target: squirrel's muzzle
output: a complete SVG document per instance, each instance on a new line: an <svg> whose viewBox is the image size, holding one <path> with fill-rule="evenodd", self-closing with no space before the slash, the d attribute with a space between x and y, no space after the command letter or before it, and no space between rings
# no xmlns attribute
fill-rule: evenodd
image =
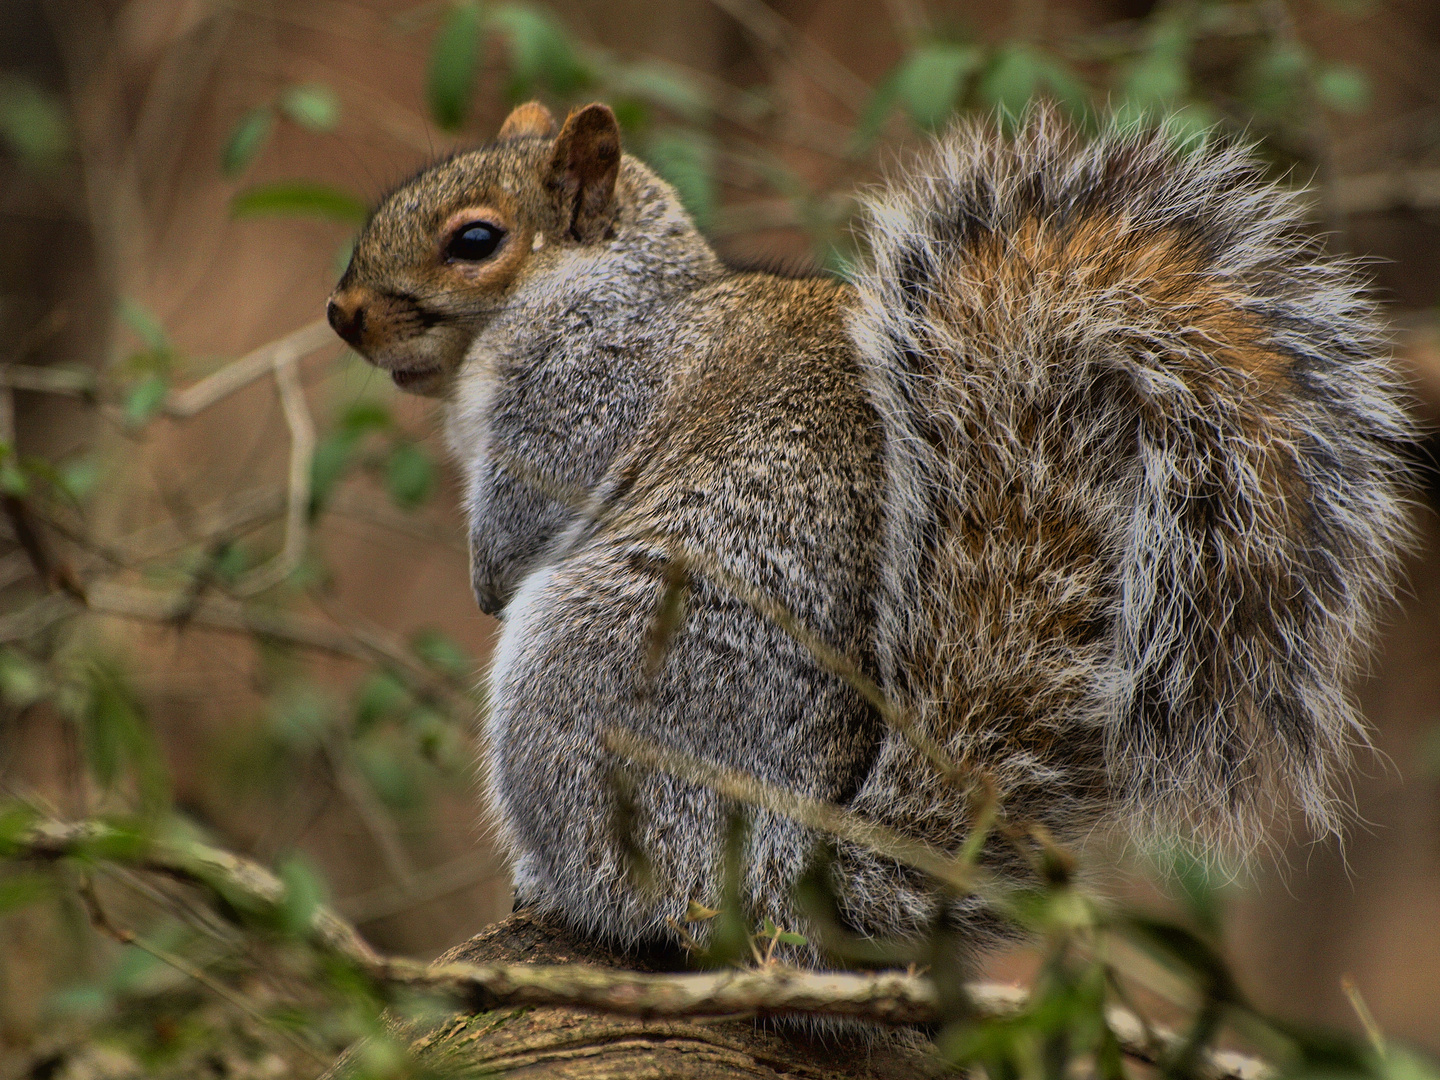
<svg viewBox="0 0 1440 1080"><path fill-rule="evenodd" d="M365 323L365 306L359 297L353 295L337 294L329 299L326 309L327 318L334 331L353 348L360 350L362 345Z"/></svg>

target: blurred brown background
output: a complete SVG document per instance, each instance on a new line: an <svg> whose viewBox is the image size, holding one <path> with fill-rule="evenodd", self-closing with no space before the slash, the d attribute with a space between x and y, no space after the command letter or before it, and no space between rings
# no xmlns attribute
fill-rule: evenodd
<svg viewBox="0 0 1440 1080"><path fill-rule="evenodd" d="M0 166L0 360L34 366L113 371L138 347L135 323L115 315L122 300L154 314L173 348L172 391L319 317L352 226L322 218L233 216L236 192L301 177L373 199L431 158L489 136L505 112L508 72L498 38L483 50L471 113L457 133L440 131L427 112L427 77L447 6L375 0L128 0L3 0L0 5L0 88L15 101L17 75L63 104L70 140L55 165L34 169L12 152ZM388 797L374 761L333 750L291 756L279 781L246 740L273 718L276 688L299 669L326 700L350 700L368 667L331 649L282 655L217 624L228 609L197 607L194 619L140 609L134 590L181 579L128 565L88 631L124 648L171 772L176 806L223 843L268 861L301 851L377 946L429 958L509 911L509 889L463 769L442 770L421 801ZM662 59L712 98L716 204L710 228L725 255L812 262L827 234L804 215L876 172L892 148L919 137L898 113L883 122L880 153L842 152L869 97L917 36L946 33L971 41L1029 38L1055 48L1091 33L1119 41L1157 17L1149 0L1039 0L1011 5L911 0L563 0L542 7L576 39L613 57ZM1416 456L1431 484L1409 585L1361 695L1377 741L1354 780L1360 817L1344 844L1287 845L1279 867L1233 893L1229 942L1248 989L1283 1015L1357 1026L1339 980L1352 974L1385 1032L1440 1052L1440 530L1434 514L1434 461ZM1316 109L1309 120L1274 130L1284 155L1323 184L1316 225L1371 264L1425 409L1440 416L1440 345L1433 316L1440 287L1440 6L1426 0L1365 4L1237 4L1313 55L1363 72L1368 88L1361 110ZM279 544L291 434L273 379L263 378L188 419L157 417L139 429L79 396L17 388L7 394L20 451L59 462L84 453L99 470L83 512L92 536L115 542L171 530L174 548L221 533ZM471 600L453 470L440 466L438 491L414 511L395 505L383 466L354 468L337 483L312 533L311 589L283 602L307 626L350 625L391 644L437 629L483 664L495 628ZM320 429L361 402L381 400L396 424L383 435L442 459L434 404L398 396L335 342L299 361L307 406ZM59 712L43 706L10 710L0 743L6 787L74 815L94 805L74 777L75 737ZM0 943L0 1038L17 1046L32 1037L44 1000L30 990L51 958L35 955L28 923L7 922ZM232 177L219 164L246 114L293 87L326 86L339 110L330 123L303 124L276 107L264 146ZM0 557L6 612L22 612L37 594L17 536ZM1198 80L1225 81L1225 40L1194 64ZM100 573L103 557L50 538L79 574ZM786 198L765 169L805 188L807 201Z"/></svg>

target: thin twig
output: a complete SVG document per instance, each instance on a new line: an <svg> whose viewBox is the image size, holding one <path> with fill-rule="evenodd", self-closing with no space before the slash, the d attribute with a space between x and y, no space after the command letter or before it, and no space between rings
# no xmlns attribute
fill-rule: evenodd
<svg viewBox="0 0 1440 1080"><path fill-rule="evenodd" d="M407 958L385 957L373 951L350 925L323 905L311 914L310 938L317 947L355 966L378 985L451 995L474 1011L521 1006L555 1006L641 1017L684 1017L798 1015L844 1018L894 1025L933 1023L944 1019L940 997L929 977L908 972L850 973L804 971L782 967L687 974L651 974L595 968L588 965L460 964L429 966ZM278 914L286 889L269 870L232 853L190 842L152 843L137 853L133 844L111 847L116 831L102 822L44 822L33 825L12 841L11 856L50 860L72 856L104 858L107 851L131 849L130 865L200 883L226 899L229 912L240 897L250 909ZM1123 1051L1135 1059L1152 1063L1182 1043L1181 1037L1163 1028L1148 1028L1127 1009L1111 1007L1106 1017ZM1027 1006L1030 997L1022 988L992 983L974 983L966 988L974 1019L1012 1017ZM1275 1071L1263 1061L1226 1052L1206 1051L1206 1062L1215 1080L1269 1080Z"/></svg>
<svg viewBox="0 0 1440 1080"><path fill-rule="evenodd" d="M290 456L287 489L287 515L281 551L267 564L247 573L232 590L241 597L252 596L284 581L299 567L308 547L312 468L316 443L316 432L293 361L299 354L277 349L272 355L273 370L290 439Z"/></svg>
<svg viewBox="0 0 1440 1080"><path fill-rule="evenodd" d="M107 916L91 881L87 876L79 885L79 892L85 904L90 921L95 928L119 943L136 947L204 986L217 996L239 1010L262 1027L282 1037L287 1043L324 1067L329 1067L331 1061L316 1051L302 1040L292 1031L279 1025L242 996L183 958L147 941L129 929L118 926Z"/></svg>
<svg viewBox="0 0 1440 1080"><path fill-rule="evenodd" d="M388 810L383 806L373 790L356 771L348 755L340 748L324 741L321 751L330 769L336 788L355 811L365 829L374 841L390 876L407 888L412 885L415 874L413 864L404 846L395 823Z"/></svg>
<svg viewBox="0 0 1440 1080"><path fill-rule="evenodd" d="M604 731L601 739L609 750L632 762L709 789L725 797L759 807L924 872L961 895L970 894L997 896L987 873L954 858L942 850L903 835L835 805L796 794L734 770L725 769L676 750L672 750L612 726Z"/></svg>
<svg viewBox="0 0 1440 1080"><path fill-rule="evenodd" d="M475 854L470 854L416 873L408 886L387 885L337 901L335 905L340 912L359 925L406 912L421 905L460 891L494 875L496 870L492 861Z"/></svg>
<svg viewBox="0 0 1440 1080"><path fill-rule="evenodd" d="M789 56L807 71L815 81L857 114L865 110L870 98L870 87L836 58L797 30L794 26L760 0L711 0L715 5L732 17L769 48L778 53Z"/></svg>
<svg viewBox="0 0 1440 1080"><path fill-rule="evenodd" d="M191 417L267 374L280 369L327 345L338 344L334 332L322 318L308 324L280 338L259 347L194 384L181 390L172 390L166 397L163 409L165 415L181 419Z"/></svg>
<svg viewBox="0 0 1440 1080"><path fill-rule="evenodd" d="M1354 980L1349 974L1341 977L1341 987L1358 1018L1368 1038L1378 1054L1383 1058L1387 1053L1385 1036Z"/></svg>

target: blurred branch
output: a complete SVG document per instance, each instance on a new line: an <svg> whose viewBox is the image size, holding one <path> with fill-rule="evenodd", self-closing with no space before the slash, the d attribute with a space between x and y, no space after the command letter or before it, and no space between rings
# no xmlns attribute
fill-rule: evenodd
<svg viewBox="0 0 1440 1080"><path fill-rule="evenodd" d="M818 83L857 114L864 111L870 100L870 87L847 67L802 34L789 22L760 0L712 0L715 6L727 13L769 48L792 59Z"/></svg>
<svg viewBox="0 0 1440 1080"><path fill-rule="evenodd" d="M96 386L96 380L93 372L71 368L47 367L36 365L9 364L0 366L0 385L6 388L75 396L84 396L94 393Z"/></svg>
<svg viewBox="0 0 1440 1080"><path fill-rule="evenodd" d="M351 806L379 850L388 873L404 887L409 888L413 883L415 871L392 817L371 788L357 772L345 750L327 741L322 743L321 751L333 777L336 788Z"/></svg>
<svg viewBox="0 0 1440 1080"><path fill-rule="evenodd" d="M672 1017L800 1015L851 1019L890 1025L932 1024L944 1019L940 995L928 976L897 972L855 973L806 971L772 965L754 969L682 974L653 974L602 969L583 964L449 964L433 966L376 953L346 921L321 904L308 917L308 936L315 946L351 964L380 986L447 994L477 1012L509 1007L551 1006L643 1017ZM286 898L285 886L264 867L235 854L196 843L150 841L137 844L137 838L98 821L67 823L49 821L31 825L9 844L9 855L36 860L105 859L107 850L120 862L205 885L223 900L227 911L246 911L271 919L278 917ZM1147 1024L1127 1009L1110 1007L1106 1017L1124 1053L1142 1062L1157 1063L1185 1043L1180 1035ZM993 983L973 983L965 986L971 1018L978 1020L1012 1018L1025 1008L1030 997L1022 988ZM1262 1060L1233 1053L1206 1051L1207 1071L1218 1080L1269 1080L1275 1071Z"/></svg>
<svg viewBox="0 0 1440 1080"><path fill-rule="evenodd" d="M869 850L923 872L962 895L991 893L987 874L934 847L901 834L833 804L801 796L742 773L716 766L684 753L661 746L618 728L608 727L601 736L607 749L634 763L715 791L728 798L764 809L808 827Z"/></svg>
<svg viewBox="0 0 1440 1080"><path fill-rule="evenodd" d="M339 900L336 905L340 912L357 924L363 924L406 912L425 903L453 894L494 876L496 871L492 861L475 854L470 854L415 873L408 886L388 885Z"/></svg>
<svg viewBox="0 0 1440 1080"><path fill-rule="evenodd" d="M175 418L191 417L270 372L278 373L285 367L328 344L337 344L337 339L325 320L319 319L280 338L261 346L183 390L172 391L167 395L163 409L165 415Z"/></svg>
<svg viewBox="0 0 1440 1080"><path fill-rule="evenodd" d="M281 550L269 563L246 574L235 586L234 592L242 597L254 595L285 580L299 567L308 546L312 467L316 441L316 432L293 361L297 357L277 348L272 355L274 374L291 443L287 495L287 512L284 537ZM306 330L313 331L315 323Z"/></svg>

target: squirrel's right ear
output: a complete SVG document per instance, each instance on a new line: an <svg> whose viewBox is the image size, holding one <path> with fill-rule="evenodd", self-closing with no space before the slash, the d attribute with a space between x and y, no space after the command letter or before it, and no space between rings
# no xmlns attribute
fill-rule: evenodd
<svg viewBox="0 0 1440 1080"><path fill-rule="evenodd" d="M595 103L571 112L557 138L549 166L547 185L554 195L562 222L572 238L584 243L597 241L606 235L614 217L614 191L621 158L620 130L614 114L607 105Z"/></svg>

